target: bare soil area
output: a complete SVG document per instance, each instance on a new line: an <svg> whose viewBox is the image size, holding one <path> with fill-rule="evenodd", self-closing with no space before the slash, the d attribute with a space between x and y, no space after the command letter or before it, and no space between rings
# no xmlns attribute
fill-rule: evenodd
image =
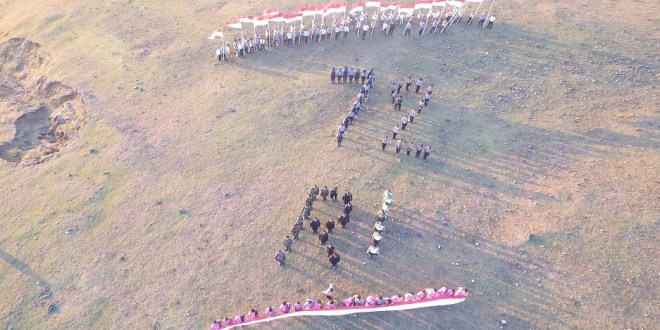
<svg viewBox="0 0 660 330"><path fill-rule="evenodd" d="M283 12L310 3L295 0L275 3L247 1L134 1L96 2L73 0L63 3L12 0L0 2L0 250L0 328L115 329L198 329L208 327L215 319L289 301L317 298L330 281L341 298L350 294L394 294L431 286L469 286L471 295L464 303L444 308L333 318L300 318L254 327L270 329L500 329L502 319L510 329L653 329L658 327L660 278L658 242L660 230L660 142L658 2L649 0L544 2L515 0L495 3L497 20L492 30L458 24L441 35L405 38L399 28L393 37L356 38L268 50L223 64L213 57L218 42L206 39L222 22L278 5ZM273 258L294 222L310 187L315 185L350 189L355 199L350 225L330 237L343 259L337 270L331 270L317 239L306 229L287 256L288 266L279 267ZM427 161L380 149L380 141L404 115L392 110L389 84L411 74L435 85L431 103L400 136L434 146ZM356 84L329 85L328 70L338 65L375 69L376 86L339 149L333 134L358 91ZM378 259L366 256L374 216L386 187L394 192L395 204ZM340 203L316 203L312 214L324 220L339 213ZM54 114L63 114L65 144L48 135ZM406 93L402 109L414 108L421 95ZM226 29L227 40L239 35Z"/></svg>
<svg viewBox="0 0 660 330"><path fill-rule="evenodd" d="M81 95L72 88L57 81L50 81L42 75L43 67L48 62L48 56L39 50L40 46L25 39L14 38L0 45L0 95L2 99L0 106L0 158L9 162L29 165L42 162L61 149L77 130L81 128L86 121L87 114Z"/></svg>

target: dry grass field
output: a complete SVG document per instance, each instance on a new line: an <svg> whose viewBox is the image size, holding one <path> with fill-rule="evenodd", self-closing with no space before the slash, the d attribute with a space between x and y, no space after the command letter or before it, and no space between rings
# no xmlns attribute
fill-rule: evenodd
<svg viewBox="0 0 660 330"><path fill-rule="evenodd" d="M266 329L499 329L501 319L512 329L658 329L660 322L660 277L658 244L660 228L660 53L660 2L649 0L543 2L515 0L495 3L497 22L492 30L455 24L446 34L418 37L380 36L274 49L222 64L212 56L218 42L206 39L222 22L274 6L290 10L308 2L114 0L86 1L1 0L0 7L0 329L198 329L208 327L214 319L288 301L316 298L330 281L341 298L354 292L392 294L433 286L469 286L472 295L462 304L441 308L345 317L291 319L253 327ZM282 268L273 259L313 184L351 190L355 200L351 223L330 237L343 259L337 270L330 269L318 241L306 227ZM435 148L427 161L394 153L392 145L382 152L379 141L404 114L393 111L388 94L390 82L412 74L436 85L430 104L400 136ZM359 90L355 84L329 85L328 70L340 65L375 69L376 86L339 149L334 141L334 131ZM370 260L366 254L374 212L386 187L395 193L394 221L387 222L381 256ZM63 113L69 118L61 143L39 142L51 111ZM313 213L323 220L338 213L341 203L316 203ZM405 96L404 110L416 106L418 95Z"/></svg>

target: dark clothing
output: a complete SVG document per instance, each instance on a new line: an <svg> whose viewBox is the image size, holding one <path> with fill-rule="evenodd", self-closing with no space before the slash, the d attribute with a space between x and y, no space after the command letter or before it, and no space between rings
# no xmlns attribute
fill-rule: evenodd
<svg viewBox="0 0 660 330"><path fill-rule="evenodd" d="M334 83L335 81L336 73L334 69L332 69L330 73L331 82Z"/></svg>
<svg viewBox="0 0 660 330"><path fill-rule="evenodd" d="M318 229L321 225L320 221L316 218L310 222L310 226L314 233L317 233Z"/></svg>
<svg viewBox="0 0 660 330"><path fill-rule="evenodd" d="M336 201L338 196L337 191L337 189L335 188L330 191L330 196L331 200Z"/></svg>
<svg viewBox="0 0 660 330"><path fill-rule="evenodd" d="M345 227L348 223L350 220L349 216L345 214L343 214L338 218L338 222L342 225L340 226Z"/></svg>
<svg viewBox="0 0 660 330"><path fill-rule="evenodd" d="M321 232L318 237L320 241L320 244L325 245L327 243L329 236L327 232Z"/></svg>
<svg viewBox="0 0 660 330"><path fill-rule="evenodd" d="M348 215L349 214L351 213L353 208L352 204L346 204L344 207L344 213Z"/></svg>
<svg viewBox="0 0 660 330"><path fill-rule="evenodd" d="M325 248L325 252L327 253L328 257L335 253L335 247L331 244L327 244Z"/></svg>
<svg viewBox="0 0 660 330"><path fill-rule="evenodd" d="M326 229L327 229L330 234L335 227L335 223L334 220L330 219L326 222Z"/></svg>
<svg viewBox="0 0 660 330"><path fill-rule="evenodd" d="M321 189L320 193L323 200L324 202L329 194L329 190L326 188L322 188L324 189Z"/></svg>
<svg viewBox="0 0 660 330"><path fill-rule="evenodd" d="M334 253L328 259L332 266L333 267L334 267L339 263L341 258L340 257L338 254Z"/></svg>
<svg viewBox="0 0 660 330"><path fill-rule="evenodd" d="M352 202L352 194L349 192L348 192L343 195L342 200L344 201L344 205L349 204L347 203Z"/></svg>

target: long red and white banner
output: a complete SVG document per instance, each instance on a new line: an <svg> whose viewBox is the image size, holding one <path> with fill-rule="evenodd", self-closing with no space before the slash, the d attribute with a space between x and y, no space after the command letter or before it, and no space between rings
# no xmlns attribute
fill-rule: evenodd
<svg viewBox="0 0 660 330"><path fill-rule="evenodd" d="M331 309L314 309L299 311L295 311L270 317L263 316L238 324L237 323L221 329L231 329L237 327L282 319L291 317L304 316L338 316L361 313L366 313L390 311L399 311L422 308L451 305L463 302L466 298L464 297L442 296L437 298L429 298L417 301L409 302L402 302L390 305L376 306L362 306L338 307Z"/></svg>

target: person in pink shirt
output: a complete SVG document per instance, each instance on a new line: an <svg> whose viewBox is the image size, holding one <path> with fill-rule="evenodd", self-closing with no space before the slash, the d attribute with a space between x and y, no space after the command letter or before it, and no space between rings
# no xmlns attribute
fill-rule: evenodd
<svg viewBox="0 0 660 330"><path fill-rule="evenodd" d="M437 293L435 289L431 288L427 288L426 291L427 296L432 299L436 298L437 297Z"/></svg>
<svg viewBox="0 0 660 330"><path fill-rule="evenodd" d="M268 307L265 312L266 316L271 317L275 316L276 313L273 307Z"/></svg>
<svg viewBox="0 0 660 330"><path fill-rule="evenodd" d="M300 302L296 302L298 303L294 304L294 311L302 311L303 309L303 307Z"/></svg>
<svg viewBox="0 0 660 330"><path fill-rule="evenodd" d="M242 315L238 315L234 317L233 324L239 324L243 323L244 319L244 316Z"/></svg>
<svg viewBox="0 0 660 330"><path fill-rule="evenodd" d="M248 314L248 319L254 319L258 318L258 311L255 309L251 309L249 313Z"/></svg>
<svg viewBox="0 0 660 330"><path fill-rule="evenodd" d="M454 295L454 291L451 289L447 289L447 292L444 294L447 296L452 296Z"/></svg>
<svg viewBox="0 0 660 330"><path fill-rule="evenodd" d="M354 305L355 303L355 297L353 296L351 296L343 300L343 302L346 307L350 307Z"/></svg>
<svg viewBox="0 0 660 330"><path fill-rule="evenodd" d="M414 301L414 299L415 295L411 292L404 294L404 301L406 302L410 302Z"/></svg>
<svg viewBox="0 0 660 330"><path fill-rule="evenodd" d="M322 301L321 300L317 300L316 305L316 309L323 309L324 306Z"/></svg>
<svg viewBox="0 0 660 330"><path fill-rule="evenodd" d="M374 306L376 305L375 301L375 297L374 297L370 295L366 299L366 305L369 306Z"/></svg>
<svg viewBox="0 0 660 330"><path fill-rule="evenodd" d="M399 293L398 295L392 296L391 299L393 304L399 303L403 301L403 299L401 295Z"/></svg>
<svg viewBox="0 0 660 330"><path fill-rule="evenodd" d="M222 322L221 326L230 326L232 323L232 319L231 319L228 317L226 317Z"/></svg>
<svg viewBox="0 0 660 330"><path fill-rule="evenodd" d="M311 298L307 298L307 299L304 306L306 310L309 310L314 308L315 307L315 303Z"/></svg>
<svg viewBox="0 0 660 330"><path fill-rule="evenodd" d="M458 288L457 288L454 294L454 296L462 297L466 297L467 295L468 290L469 289L460 287Z"/></svg>
<svg viewBox="0 0 660 330"><path fill-rule="evenodd" d="M361 296L362 295L357 295L355 299L355 304L358 306L364 306L366 302L365 301Z"/></svg>
<svg viewBox="0 0 660 330"><path fill-rule="evenodd" d="M291 307L292 306L285 301L280 305L279 310L285 314L290 312Z"/></svg>
<svg viewBox="0 0 660 330"><path fill-rule="evenodd" d="M441 287L441 288L437 290L438 297L439 296L444 295L447 291L446 287Z"/></svg>
<svg viewBox="0 0 660 330"><path fill-rule="evenodd" d="M219 320L217 320L212 324L211 329L215 330L219 330L221 327L221 322L223 321Z"/></svg>
<svg viewBox="0 0 660 330"><path fill-rule="evenodd" d="M336 307L335 305L335 301L331 299L331 300L328 301L327 306L328 309L332 309Z"/></svg>

